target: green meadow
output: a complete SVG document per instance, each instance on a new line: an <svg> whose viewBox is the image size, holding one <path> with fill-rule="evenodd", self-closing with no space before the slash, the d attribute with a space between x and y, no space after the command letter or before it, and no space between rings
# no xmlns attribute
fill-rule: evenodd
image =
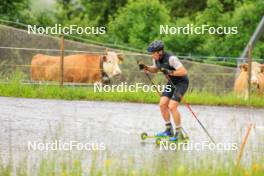
<svg viewBox="0 0 264 176"><path fill-rule="evenodd" d="M258 163L254 163L250 165L245 167L242 165L238 167L230 160L220 163L219 161L218 165L213 165L210 160L198 161L196 162L201 162L198 167L193 164L189 165L184 164L176 159L170 162L164 162L164 158L160 157L157 159L141 165L132 159L125 161L121 162L116 158L107 158L100 163L96 155L92 155L92 160L90 164L87 164L81 160L78 156L68 158L64 156L60 158L61 157L57 156L48 156L41 159L39 162L34 164L38 167L31 169L27 164L26 160L20 161L15 170L13 168L13 163L14 162L10 161L6 164L0 163L0 176L10 176L15 174L19 176L28 176L32 175L45 176L80 176L84 175L95 176L109 176L113 175L118 176L153 176L151 175L164 176L172 175L183 176L199 175L208 176L225 176L229 175L236 176L262 176L264 172L264 167L263 162Z"/></svg>
<svg viewBox="0 0 264 176"><path fill-rule="evenodd" d="M15 97L31 98L52 99L77 100L109 101L118 102L150 103L157 104L159 101L159 96L154 92L145 92L141 91L137 92L100 92L95 90L93 86L85 87L80 87L67 86L61 87L57 85L46 84L38 85L21 84L22 77L21 74L16 74L6 83L0 83L0 96ZM264 100L263 96L252 94L250 101L244 100L244 98L237 97L232 93L228 93L221 95L217 95L213 93L203 91L199 92L197 91L193 91L187 93L184 98L189 104L194 105L234 106L247 106L260 108L264 107Z"/></svg>

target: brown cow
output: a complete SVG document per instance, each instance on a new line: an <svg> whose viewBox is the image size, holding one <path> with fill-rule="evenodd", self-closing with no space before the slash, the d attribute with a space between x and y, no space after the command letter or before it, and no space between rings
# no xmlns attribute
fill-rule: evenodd
<svg viewBox="0 0 264 176"><path fill-rule="evenodd" d="M64 82L91 83L104 83L108 77L108 79L114 76L122 74L118 64L120 64L123 60L122 56L114 52L106 52L106 55L99 55L79 54L66 56L64 59ZM36 54L32 59L31 66L31 80L36 81L60 81L60 56L49 56L40 54Z"/></svg>
<svg viewBox="0 0 264 176"><path fill-rule="evenodd" d="M234 87L234 89L235 93L239 96L243 96L246 100L248 97L248 64L242 64L238 67L240 68L240 73L235 82ZM251 80L251 84L256 87L256 88L258 91L258 93L264 93L264 65L262 65L256 62L252 62Z"/></svg>

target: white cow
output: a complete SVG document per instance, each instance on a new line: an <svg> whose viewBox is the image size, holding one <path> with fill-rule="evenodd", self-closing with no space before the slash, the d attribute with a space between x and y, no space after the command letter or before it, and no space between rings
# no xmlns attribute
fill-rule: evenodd
<svg viewBox="0 0 264 176"><path fill-rule="evenodd" d="M242 64L238 67L240 68L240 73L236 80L235 79L234 90L237 96L243 96L246 100L248 97L248 64ZM252 62L251 77L251 84L256 87L256 88L258 91L258 93L264 93L264 64L262 65L256 62Z"/></svg>

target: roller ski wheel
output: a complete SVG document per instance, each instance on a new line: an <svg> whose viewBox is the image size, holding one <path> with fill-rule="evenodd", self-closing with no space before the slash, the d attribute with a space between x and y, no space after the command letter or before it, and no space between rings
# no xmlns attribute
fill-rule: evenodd
<svg viewBox="0 0 264 176"><path fill-rule="evenodd" d="M147 139L148 135L146 132L142 132L144 133L141 133L141 139L143 140Z"/></svg>
<svg viewBox="0 0 264 176"><path fill-rule="evenodd" d="M187 144L190 140L189 136L188 135L187 138L186 136L184 140Z"/></svg>
<svg viewBox="0 0 264 176"><path fill-rule="evenodd" d="M157 138L155 141L156 145L158 145L158 147L161 143L161 138Z"/></svg>
<svg viewBox="0 0 264 176"><path fill-rule="evenodd" d="M182 143L187 144L190 140L190 138L189 137L185 137L184 139L170 140L171 139L167 140L172 143Z"/></svg>

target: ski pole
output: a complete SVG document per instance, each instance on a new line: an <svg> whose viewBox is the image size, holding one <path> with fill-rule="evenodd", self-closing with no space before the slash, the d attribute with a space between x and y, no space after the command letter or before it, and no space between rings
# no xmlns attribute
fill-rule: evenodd
<svg viewBox="0 0 264 176"><path fill-rule="evenodd" d="M161 94L158 90L154 82L146 71L144 69L144 72L146 76L150 82L155 88L158 95L161 96ZM184 129L182 126L182 128L186 136L189 137L187 133ZM139 64L139 61L137 61L137 64Z"/></svg>
<svg viewBox="0 0 264 176"><path fill-rule="evenodd" d="M183 97L181 94L177 94L186 106L187 108L195 118L204 131L213 143L216 144L215 142L207 130L198 118L196 114L194 113L192 109L188 103ZM165 76L170 83L174 88L176 91L176 87L171 80L168 75L164 73ZM160 71L163 73L162 68Z"/></svg>
<svg viewBox="0 0 264 176"><path fill-rule="evenodd" d="M145 70L144 72L145 74L148 78L152 85L154 85L155 89L156 88L156 91L160 97L161 95L159 91L158 91L156 87L155 84L149 75ZM182 129L186 136L188 137L188 135L186 131L185 131L183 127L182 128Z"/></svg>
<svg viewBox="0 0 264 176"><path fill-rule="evenodd" d="M147 72L144 70L144 72L148 79L155 88L156 91L159 96L161 96L161 95L155 84Z"/></svg>
<svg viewBox="0 0 264 176"><path fill-rule="evenodd" d="M150 76L147 72L147 71L144 70L144 73L152 85L152 87L153 85L158 95L161 96L161 95L157 87L153 81ZM139 61L137 61L138 66L139 65Z"/></svg>

